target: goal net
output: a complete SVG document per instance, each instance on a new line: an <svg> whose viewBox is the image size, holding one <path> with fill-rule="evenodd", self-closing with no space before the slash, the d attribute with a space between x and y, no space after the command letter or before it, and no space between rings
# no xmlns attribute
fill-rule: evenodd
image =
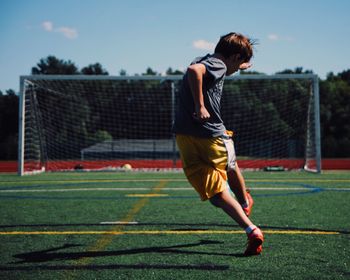
<svg viewBox="0 0 350 280"><path fill-rule="evenodd" d="M134 76L130 77L94 76L34 76L21 76L19 143L19 175L48 171L99 170L123 170L124 166L130 165L135 169L166 169L181 168L181 163L174 136L171 129L175 114L178 92L181 87L181 76ZM240 167L252 169L303 169L320 172L321 168L318 97L318 76L308 74L286 75L269 76L261 75L240 75L226 78L222 103L222 115L227 129L235 131L234 141Z"/></svg>

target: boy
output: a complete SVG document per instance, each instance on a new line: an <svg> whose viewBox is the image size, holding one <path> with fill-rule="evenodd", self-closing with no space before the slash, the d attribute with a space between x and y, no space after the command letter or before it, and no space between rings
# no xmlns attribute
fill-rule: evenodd
<svg viewBox="0 0 350 280"><path fill-rule="evenodd" d="M237 166L233 142L230 133L226 129L220 116L220 101L222 94L224 78L239 70L247 69L251 66L249 62L253 54L253 43L246 37L237 33L230 33L221 37L213 54L195 59L188 68L184 76L181 90L179 96L179 104L173 129L176 135L177 144L179 148L185 175L191 184L199 194L202 200L209 200L213 205L222 209L246 231L248 238L248 245L245 251L244 255L257 255L261 253L264 238L260 229L253 224L243 210L241 205L232 197L227 186L227 178L232 188L238 195L238 199L243 204L248 202L247 208L252 207L252 201L250 195L246 193L243 178ZM238 188L234 188L232 184L237 184Z"/></svg>

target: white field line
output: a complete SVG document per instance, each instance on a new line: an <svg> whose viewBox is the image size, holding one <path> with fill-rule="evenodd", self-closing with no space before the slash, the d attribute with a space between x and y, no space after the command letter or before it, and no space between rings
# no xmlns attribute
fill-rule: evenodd
<svg viewBox="0 0 350 280"><path fill-rule="evenodd" d="M0 185L8 183L25 184L31 183L34 184L55 183L56 184L79 183L107 183L130 182L130 183L137 182L157 182L161 180L165 180L171 182L187 182L187 178L153 178L151 179L100 179L96 180L92 179L78 179L55 181L57 180L34 180L26 181L28 180L22 181L4 181L0 182ZM330 182L332 183L337 182L342 182L346 183L350 182L350 179L326 179L304 178L297 178L291 179L277 178L272 179L274 180L268 179L246 179L245 182L272 182L276 183L281 182L285 183L286 182L296 183L319 182L323 183Z"/></svg>
<svg viewBox="0 0 350 280"><path fill-rule="evenodd" d="M31 192L70 192L89 191L119 191L138 190L149 190L152 188L144 188L140 187L142 188L72 188L52 189L32 189L8 190L0 190L0 193L12 193Z"/></svg>
<svg viewBox="0 0 350 280"><path fill-rule="evenodd" d="M125 222L127 221L107 221L105 222L100 222L101 225L135 225L139 223L135 221Z"/></svg>
<svg viewBox="0 0 350 280"><path fill-rule="evenodd" d="M132 187L130 188L70 188L48 189L12 189L0 190L0 193L39 193L60 192L74 192L97 191L148 191L152 189L151 187ZM317 187L313 188L295 187L252 187L248 189L256 191L298 191L303 190L307 191L308 190L317 189ZM194 189L190 187L169 187L167 188L162 188L162 190L169 191L194 191ZM350 190L350 187L345 187L341 188L325 188L334 191L342 191L342 190L346 191Z"/></svg>

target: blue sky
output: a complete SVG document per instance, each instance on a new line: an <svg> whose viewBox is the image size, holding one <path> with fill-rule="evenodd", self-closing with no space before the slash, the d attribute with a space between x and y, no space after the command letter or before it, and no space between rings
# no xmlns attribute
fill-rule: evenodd
<svg viewBox="0 0 350 280"><path fill-rule="evenodd" d="M158 72L163 73L169 68L184 70L192 58L211 52L220 36L232 31L239 32L258 40L259 44L256 46L252 70L270 74L287 69L299 67L313 71L323 79L330 72L338 73L350 68L350 0L252 0L248 1L228 0L122 0L0 0L0 90L4 92L9 88L19 91L19 75L28 75L41 58L53 55L60 59L71 60L80 68L98 62L112 75L118 75L122 68L130 75L141 74L149 67Z"/></svg>

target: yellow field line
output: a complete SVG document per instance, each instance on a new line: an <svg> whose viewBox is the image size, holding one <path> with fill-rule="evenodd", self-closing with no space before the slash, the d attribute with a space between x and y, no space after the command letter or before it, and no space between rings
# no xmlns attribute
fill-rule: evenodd
<svg viewBox="0 0 350 280"><path fill-rule="evenodd" d="M86 234L101 234L104 236L97 240L91 247L86 250L93 252L104 250L112 241L114 235L118 235L117 233L123 232L122 230L126 224L133 221L135 216L149 201L149 197L143 197L142 199L138 200L122 220L120 221L125 224L120 224L114 227L113 227L111 231L103 231L97 232L91 231L87 231ZM158 194L161 190L166 185L167 181L162 179L151 191L152 191L150 195L154 195ZM86 265L94 260L91 258L81 258L75 263L78 265ZM68 272L66 279L74 278L74 273ZM70 234L75 234L71 232Z"/></svg>
<svg viewBox="0 0 350 280"><path fill-rule="evenodd" d="M112 230L108 231L16 231L0 232L0 235L104 235L108 236L119 235L177 235L216 234L242 234L246 233L242 230L139 230L131 231ZM264 230L263 232L266 234L273 234L296 235L338 235L342 233L335 231L319 231L297 230ZM108 244L107 239L100 242L98 242L94 248L95 250L99 250L103 247ZM92 248L88 251L94 251ZM109 237L108 241L110 241Z"/></svg>
<svg viewBox="0 0 350 280"><path fill-rule="evenodd" d="M129 197L161 197L170 196L167 194L127 194L124 196Z"/></svg>

